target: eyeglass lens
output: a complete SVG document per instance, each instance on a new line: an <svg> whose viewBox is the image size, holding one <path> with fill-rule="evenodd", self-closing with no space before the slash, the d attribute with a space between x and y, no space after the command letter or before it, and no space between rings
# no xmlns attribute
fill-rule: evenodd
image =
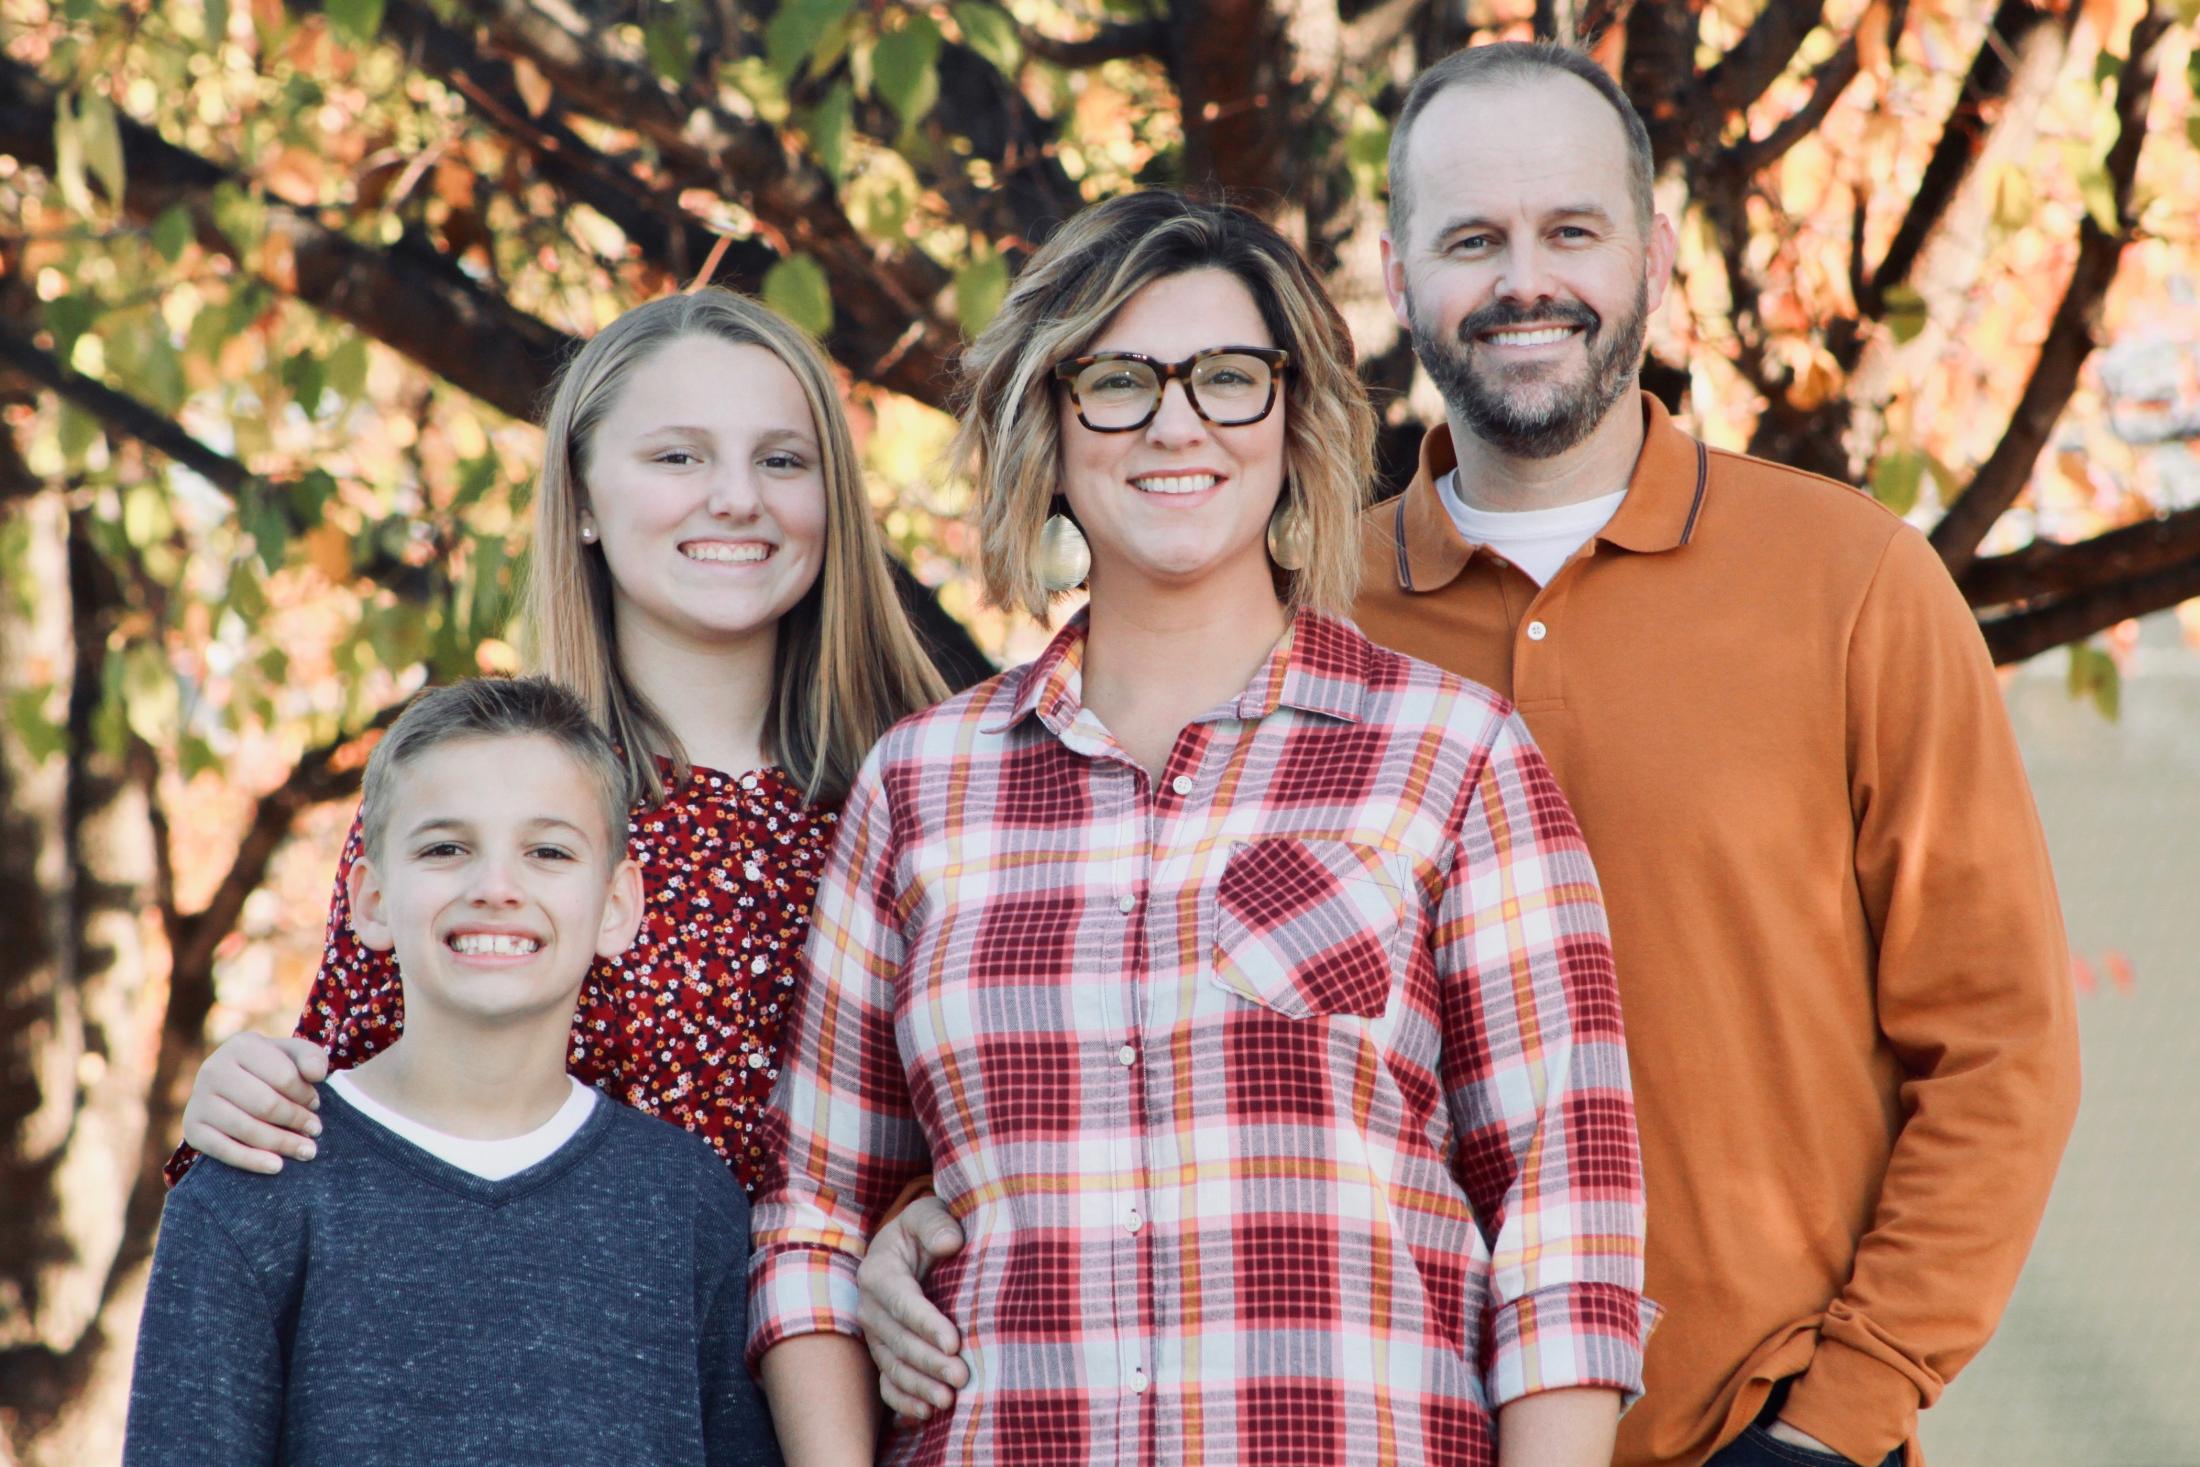
<svg viewBox="0 0 2200 1467"><path fill-rule="evenodd" d="M1259 420L1267 410L1273 377L1269 364L1257 357L1226 352L1200 360L1190 371L1186 386L1198 410L1210 421L1224 426ZM1160 373L1145 362L1116 360L1092 363L1076 379L1077 399L1085 419L1097 428L1126 427L1140 423L1156 409L1161 393Z"/></svg>

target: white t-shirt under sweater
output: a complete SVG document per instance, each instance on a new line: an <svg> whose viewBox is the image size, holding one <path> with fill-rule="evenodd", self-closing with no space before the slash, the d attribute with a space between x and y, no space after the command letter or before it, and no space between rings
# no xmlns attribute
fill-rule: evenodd
<svg viewBox="0 0 2200 1467"><path fill-rule="evenodd" d="M598 1099L595 1090L568 1075L572 1091L557 1112L542 1125L520 1136L485 1140L460 1137L423 1125L394 1111L365 1094L350 1074L337 1070L328 1080L348 1104L376 1123L449 1164L490 1181L500 1181L545 1160L575 1134L590 1115Z"/></svg>
<svg viewBox="0 0 2200 1467"><path fill-rule="evenodd" d="M1490 511L1468 505L1461 496L1456 469L1442 476L1437 485L1441 501L1464 538L1491 548L1541 585L1546 583L1578 549L1607 525L1625 498L1626 490L1588 500L1544 510Z"/></svg>

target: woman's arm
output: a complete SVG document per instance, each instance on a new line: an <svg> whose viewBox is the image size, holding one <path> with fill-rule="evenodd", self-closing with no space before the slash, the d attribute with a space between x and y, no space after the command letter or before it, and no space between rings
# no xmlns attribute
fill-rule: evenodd
<svg viewBox="0 0 2200 1467"><path fill-rule="evenodd" d="M1458 1143L1452 1167L1489 1244L1492 1287L1482 1328L1491 1345L1482 1364L1489 1401L1501 1411L1517 1399L1565 1389L1639 1395L1643 1344L1657 1311L1643 1299L1643 1189L1616 979L1600 890L1583 839L1553 775L1515 714L1506 714L1485 734L1483 762L1455 817L1453 858L1438 908L1433 955L1441 989L1442 1075Z"/></svg>
<svg viewBox="0 0 2200 1467"><path fill-rule="evenodd" d="M762 1382L787 1467L872 1467L876 1448L877 1426L876 1376L862 1342L838 1333L814 1333L785 1338L765 1353L759 1366Z"/></svg>
<svg viewBox="0 0 2200 1467"><path fill-rule="evenodd" d="M1528 1394L1505 1405L1498 1412L1498 1467L1608 1467L1613 1454L1619 1410L1619 1392L1610 1389L1574 1388Z"/></svg>

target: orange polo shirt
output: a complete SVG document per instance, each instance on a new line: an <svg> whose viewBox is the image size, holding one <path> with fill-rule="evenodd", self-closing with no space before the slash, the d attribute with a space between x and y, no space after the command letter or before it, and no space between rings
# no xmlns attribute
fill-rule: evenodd
<svg viewBox="0 0 2200 1467"><path fill-rule="evenodd" d="M1694 1467L1744 1429L1779 1378L1797 1377L1784 1412L1792 1423L1862 1463L1915 1440L1917 1412L1986 1341L2020 1272L2075 1113L2078 1073L2072 984L2046 850L1996 681L1972 615L1924 538L1854 489L1762 461L1704 448L1645 395L1646 442L1614 519L1544 586L1457 532L1433 485L1455 462L1447 429L1431 432L1407 494L1368 511L1359 624L1372 638L1483 683L1514 699L1571 800L1602 878L1617 959L1648 1196L1647 1292L1669 1311L1648 1347L1645 1396L1622 1421L1616 1467Z"/></svg>

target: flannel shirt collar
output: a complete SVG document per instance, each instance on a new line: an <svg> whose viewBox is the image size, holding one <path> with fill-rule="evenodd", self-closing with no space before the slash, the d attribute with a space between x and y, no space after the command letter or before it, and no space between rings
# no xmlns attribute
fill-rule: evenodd
<svg viewBox="0 0 2200 1467"><path fill-rule="evenodd" d="M1308 610L1296 613L1282 638L1239 695L1204 717L1229 716L1255 723L1284 706L1350 723L1364 722L1371 689L1373 646L1351 623ZM1082 669L1088 613L1081 607L1035 660L1013 675L1021 679L1007 712L981 728L988 735L1001 733L1034 715L1059 738L1075 722L1082 708Z"/></svg>
<svg viewBox="0 0 2200 1467"><path fill-rule="evenodd" d="M1640 395L1645 424L1644 442L1619 510L1595 539L1636 553L1659 553L1688 544L1702 506L1708 474L1708 455L1703 445L1680 430L1660 401L1646 392ZM1393 532L1399 587L1409 592L1432 592L1452 583L1482 546L1460 534L1436 487L1437 480L1458 466L1448 424L1440 423L1424 435L1416 477L1395 504Z"/></svg>

